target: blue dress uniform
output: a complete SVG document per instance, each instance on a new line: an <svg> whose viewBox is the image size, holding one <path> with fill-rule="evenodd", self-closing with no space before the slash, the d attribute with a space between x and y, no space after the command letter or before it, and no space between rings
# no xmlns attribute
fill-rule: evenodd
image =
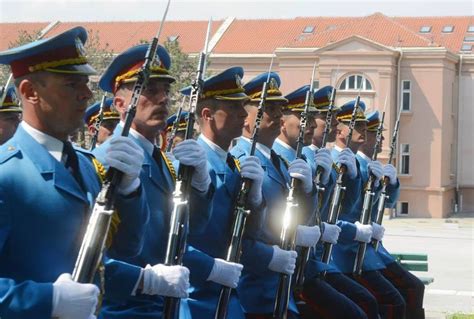
<svg viewBox="0 0 474 319"><path fill-rule="evenodd" d="M342 230L339 242L334 246L333 253L334 260L341 271L348 274L352 274L356 253L358 248L359 242L355 241L356 227L354 223L359 220L363 202L364 186L368 179L369 173L366 165L359 160L356 155L358 172L359 187L351 188L347 187L344 197L339 218ZM364 261L362 275L353 277L356 281L365 287L372 293L379 303L379 313L384 318L404 318L405 306L403 299L390 282L383 277L378 270L382 269L385 267L382 261L372 249L368 248ZM350 101L343 105L338 113L337 117L339 121L349 122L356 101ZM362 109L356 113L356 121L367 121L363 111L366 105L361 101L359 107ZM333 156L336 161L339 151L336 146L333 150Z"/></svg>
<svg viewBox="0 0 474 319"><path fill-rule="evenodd" d="M266 147L257 143L257 149L255 154L260 160L265 173L262 187L263 197L267 205L262 227L255 238L246 238L243 244L243 253L241 261L244 267L240 283L238 287L238 292L244 312L248 315L265 314L272 314L279 280L279 273L271 271L268 267L273 255L272 245L279 245L279 237L282 225L281 224L290 178L287 169L287 163L273 151L266 149L268 154L264 154ZM267 72L250 81L244 86L248 95L256 102L260 100L262 86L267 77ZM311 194L305 196L301 202L301 211L306 213L300 219L300 224L305 224L314 210L317 202L314 190ZM277 74L271 73L270 85L267 100L287 102L279 90L280 80ZM249 156L251 144L248 139L241 137L230 153L240 160ZM298 312L293 296L290 296L289 311L289 316L295 316Z"/></svg>
<svg viewBox="0 0 474 319"><path fill-rule="evenodd" d="M131 129L131 138L144 149L145 158L140 175L140 180L147 195L150 212L150 219L144 234L144 245L140 254L132 258L120 258L120 260L110 260L106 275L106 295L100 315L101 318L157 318L161 317L164 299L160 296L153 296L137 293L131 296L141 275L141 270L148 264L154 265L164 262L171 214L173 207L172 194L174 190L177 169L166 155L136 131ZM138 45L127 50L115 58L100 80L99 85L105 92L115 92L121 84L136 81L136 75L143 62L148 45ZM210 218L210 203L213 192L212 187L206 192L200 192L191 187L190 205L193 209L190 219L190 231L202 231ZM160 65L152 67L151 79L159 79L173 82L174 78L169 75L170 59L167 51L160 45L157 52ZM110 139L93 151L97 158L103 159L109 146ZM114 131L114 136L120 136L122 129L122 123ZM113 258L117 256L108 255Z"/></svg>
<svg viewBox="0 0 474 319"><path fill-rule="evenodd" d="M321 261L321 257L323 248L323 244L320 240L316 247L316 251L312 251L311 255L306 267L304 290L299 297L304 301L299 306L304 318L320 317L337 319L342 318L375 318L378 314L377 304L374 297L367 290L344 275L339 271L334 263L325 264ZM321 218L322 222L327 220L328 208L336 179L336 172L332 170L328 182L324 186L325 192L321 194L318 199L320 207ZM327 114L332 90L332 86L326 86L315 92L313 100L315 111L321 114ZM314 179L316 170L315 154L318 149L315 145L310 145L303 148L303 153L312 169ZM294 92L286 96L289 100L289 104L300 104L310 86L306 86L301 89ZM322 274L326 272L323 280ZM337 121L334 117L333 121Z"/></svg>
<svg viewBox="0 0 474 319"><path fill-rule="evenodd" d="M234 208L241 181L239 161L220 148L202 134L198 139L198 143L205 149L207 155L209 171L215 191L212 203L212 217L204 232L199 234L193 234L188 237L188 245L183 264L190 269L191 292L189 298L183 302L183 307L188 307L190 311L190 318L202 319L214 318L220 292L222 286L217 283L207 280L213 268L215 258L225 259L229 245L232 232L232 224L234 216ZM209 99L242 101L248 99L241 84L240 80L243 76L244 72L241 67L233 67L205 80L202 94ZM235 319L244 318L244 314L235 290L232 290L231 298L229 303L227 317ZM259 208L253 208L249 220L259 214ZM180 91L185 95L189 95L191 91L190 86ZM251 230L247 227L246 232Z"/></svg>
<svg viewBox="0 0 474 319"><path fill-rule="evenodd" d="M22 319L27 318L44 319L51 318L53 288L52 283L61 273L72 272L95 199L101 187L101 182L97 169L101 166L91 154L84 150L76 149L68 155L77 158L77 164L73 174L30 134L35 129L23 122L18 129L12 139L0 147L0 314L2 318ZM88 75L94 72L83 54L83 45L87 37L85 29L81 27L76 27L57 36L28 44L24 46L0 53L0 64L10 64L15 78L40 70L62 73ZM148 217L148 207L145 202L143 190L138 192L142 195L129 197L117 196L116 204L121 222L113 240L111 250L120 255L138 255L143 243L141 235ZM51 62L52 58L57 59L54 64L42 63L47 61Z"/></svg>
<svg viewBox="0 0 474 319"><path fill-rule="evenodd" d="M424 318L423 299L425 285L417 277L399 265L396 261L380 242L376 253L384 263L385 268L381 270L382 275L394 285L403 297L406 303L406 314L408 319L419 319ZM385 207L392 208L395 206L400 194L400 184L398 179L396 185L387 184L386 191L388 197L385 202ZM374 111L365 115L368 121L367 126L367 131L376 131L380 121L379 111ZM372 211L372 221L376 223L376 216L380 191L376 195Z"/></svg>

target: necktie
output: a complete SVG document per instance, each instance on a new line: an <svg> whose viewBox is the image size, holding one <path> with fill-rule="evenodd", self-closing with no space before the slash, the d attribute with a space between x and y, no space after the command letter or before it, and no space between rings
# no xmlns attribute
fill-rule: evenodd
<svg viewBox="0 0 474 319"><path fill-rule="evenodd" d="M71 173L78 183L82 188L82 183L79 170L78 160L77 155L72 145L69 141L68 141L64 143L63 150L64 164L67 170Z"/></svg>

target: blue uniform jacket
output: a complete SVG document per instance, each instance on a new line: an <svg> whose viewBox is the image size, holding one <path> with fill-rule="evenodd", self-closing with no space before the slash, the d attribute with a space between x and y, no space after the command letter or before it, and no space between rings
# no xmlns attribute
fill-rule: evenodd
<svg viewBox="0 0 474 319"><path fill-rule="evenodd" d="M192 289L189 297L186 301L191 313L192 318L202 319L213 318L222 286L211 281L206 281L212 270L215 258L225 259L231 238L234 208L240 187L241 178L239 170L238 161L232 157L223 162L218 155L202 138L198 138L198 142L206 150L212 183L215 189L215 194L212 205L212 218L203 234L188 236L188 252L185 256L184 264L190 268L191 273L190 278ZM235 290L233 289L228 309L228 318L243 319L244 314ZM255 225L254 220L260 212L261 207L253 210L245 223L249 226ZM257 230L246 226L246 235Z"/></svg>
<svg viewBox="0 0 474 319"><path fill-rule="evenodd" d="M100 181L91 161L92 155L85 151L77 150L79 169L84 190L77 182L65 166L50 155L46 148L39 144L20 126L11 140L0 147L0 317L12 319L36 319L51 318L52 306L52 284L61 273L72 273L94 201L101 187ZM121 220L118 231L115 235L111 249L117 255L133 255L138 254L143 244L141 236L148 217L148 207L145 202L144 192L139 196L128 198L118 196L116 204Z"/></svg>
<svg viewBox="0 0 474 319"><path fill-rule="evenodd" d="M243 244L243 252L241 261L244 266L243 272L238 289L238 294L245 313L272 313L280 274L272 271L268 267L273 255L273 245L279 245L282 220L290 177L287 171L286 164L281 158L278 158L281 174L273 164L271 160L266 158L260 151L256 150L255 156L259 158L265 173L262 189L266 207L266 214L260 230L255 238L247 238ZM314 210L316 202L315 190L304 200L300 201L302 214L300 224L305 224ZM240 138L237 144L230 152L238 159L246 158L250 151L250 143L244 139ZM289 310L297 313L296 305L292 296L290 298Z"/></svg>
<svg viewBox="0 0 474 319"><path fill-rule="evenodd" d="M175 182L172 171L176 171L171 162L162 155L159 163L146 152L140 176L140 180L147 196L150 213L150 219L147 227L144 232L144 243L142 251L139 255L133 258L118 258L114 255L109 254L110 258L116 258L109 261L106 271L106 297L100 314L102 318L157 318L161 317L163 298L159 296L151 296L138 293L134 296L130 296L143 268L148 264L153 265L164 262L168 237L170 218L173 208L172 195L174 190ZM190 199L190 206L192 210L190 214L190 231L203 231L210 217L210 204L213 192L212 187L208 192L202 193L192 188ZM109 143L107 141L94 151L98 159L104 159ZM122 129L120 125L114 130L114 136L120 135ZM138 145L143 146L139 140L130 135Z"/></svg>

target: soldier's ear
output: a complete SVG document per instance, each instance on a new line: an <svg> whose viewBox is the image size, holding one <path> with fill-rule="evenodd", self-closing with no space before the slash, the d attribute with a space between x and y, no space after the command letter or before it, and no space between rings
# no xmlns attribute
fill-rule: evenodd
<svg viewBox="0 0 474 319"><path fill-rule="evenodd" d="M23 100L26 101L30 102L31 104L35 104L39 101L39 96L34 84L34 82L29 79L23 79L18 86L18 91Z"/></svg>
<svg viewBox="0 0 474 319"><path fill-rule="evenodd" d="M117 96L114 96L113 104L115 109L122 115L123 114L126 112L127 108L126 102L124 97L120 95L115 95Z"/></svg>
<svg viewBox="0 0 474 319"><path fill-rule="evenodd" d="M201 111L201 118L206 121L211 121L215 118L214 117L212 110L210 108L204 107Z"/></svg>

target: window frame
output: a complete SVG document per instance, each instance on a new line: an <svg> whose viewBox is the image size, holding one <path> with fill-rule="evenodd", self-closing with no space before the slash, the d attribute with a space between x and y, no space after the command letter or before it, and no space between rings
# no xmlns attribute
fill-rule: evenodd
<svg viewBox="0 0 474 319"><path fill-rule="evenodd" d="M399 175L403 176L407 176L410 175L410 161L411 157L410 152L411 152L410 148L410 144L404 143L400 143L400 150L399 161L400 165L399 166ZM404 163L405 163L404 159L406 159L408 164L407 169L408 167L406 174L404 171L404 167L405 167ZM404 151L404 146L408 146L408 151Z"/></svg>
<svg viewBox="0 0 474 319"><path fill-rule="evenodd" d="M400 107L402 111L407 113L412 112L412 103L411 84L411 80L402 80L401 86L400 97ZM406 109L402 106L404 106L404 94L407 93L408 93L409 98L408 103L408 109ZM409 89L405 89L404 87L404 83L406 83L407 81L410 85L410 87Z"/></svg>
<svg viewBox="0 0 474 319"><path fill-rule="evenodd" d="M362 91L374 91L373 86L371 82L362 74L350 74L343 79L338 87L338 90L345 91L357 91L359 90L359 86L358 77L362 77L363 84L361 90ZM349 84L351 78L354 78L354 88L351 88ZM370 89L367 89L367 83L369 87L370 85ZM343 83L344 84L344 88L342 88Z"/></svg>

